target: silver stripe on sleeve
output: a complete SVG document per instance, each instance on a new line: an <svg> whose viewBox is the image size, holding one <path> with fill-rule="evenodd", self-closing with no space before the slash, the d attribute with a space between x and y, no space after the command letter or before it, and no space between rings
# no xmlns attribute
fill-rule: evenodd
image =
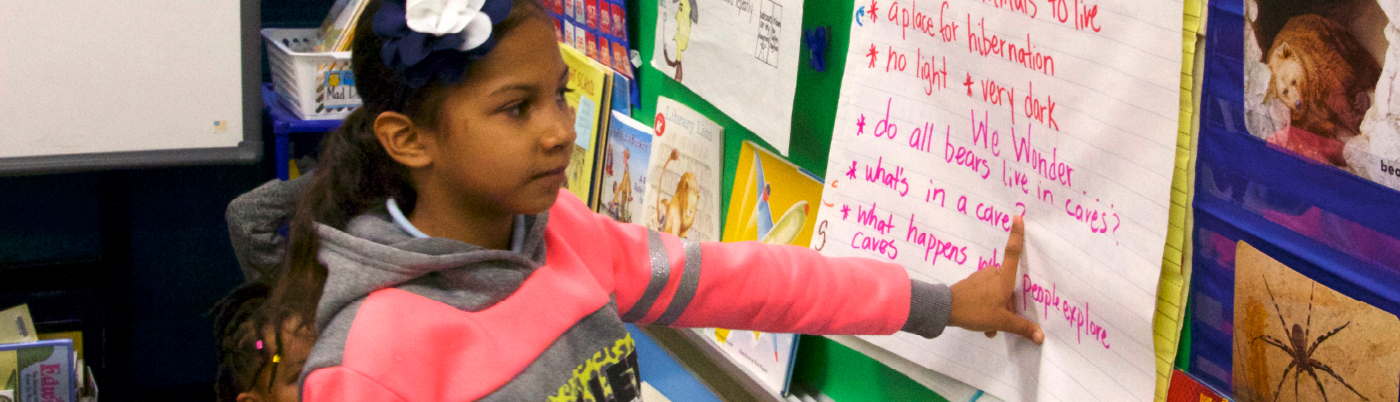
<svg viewBox="0 0 1400 402"><path fill-rule="evenodd" d="M677 320L687 307L697 292L701 271L701 248L698 242L682 238L685 254L685 262L683 274L677 290L665 312L654 323L659 325L669 325Z"/></svg>
<svg viewBox="0 0 1400 402"><path fill-rule="evenodd" d="M645 317L652 307L669 279L670 269L668 254L658 232L649 229L648 240L648 247L652 270L649 282L642 296L621 318L625 322L635 322Z"/></svg>

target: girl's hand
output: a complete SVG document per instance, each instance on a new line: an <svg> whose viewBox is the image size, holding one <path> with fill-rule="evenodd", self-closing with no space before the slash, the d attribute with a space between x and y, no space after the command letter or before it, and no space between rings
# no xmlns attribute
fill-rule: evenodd
<svg viewBox="0 0 1400 402"><path fill-rule="evenodd" d="M1038 344L1042 344L1044 339L1043 331L1035 324L1015 312L1014 295L1018 264L1023 250L1024 231L1022 217L1018 216L1014 218L1009 240L1005 248L1005 258L1000 267L990 267L977 271L965 279L954 284L950 288L952 295L952 309L948 325L986 333L987 338L994 337L997 332L1010 332L1027 338Z"/></svg>

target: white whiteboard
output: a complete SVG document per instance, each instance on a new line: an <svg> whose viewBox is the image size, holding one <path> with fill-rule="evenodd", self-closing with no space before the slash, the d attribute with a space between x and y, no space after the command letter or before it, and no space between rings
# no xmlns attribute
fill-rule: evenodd
<svg viewBox="0 0 1400 402"><path fill-rule="evenodd" d="M261 102L256 84L260 79L260 43L257 36L259 1L101 0L0 0L0 173L22 173L173 164L224 163L257 160L261 155Z"/></svg>

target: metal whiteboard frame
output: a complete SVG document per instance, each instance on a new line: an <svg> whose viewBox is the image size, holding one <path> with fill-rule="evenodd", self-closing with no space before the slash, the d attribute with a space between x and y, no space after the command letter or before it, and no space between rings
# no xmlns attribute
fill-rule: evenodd
<svg viewBox="0 0 1400 402"><path fill-rule="evenodd" d="M233 164L252 164L261 160L264 148L262 140L262 113L263 107L260 90L261 78L262 41L259 32L261 21L260 8L261 0L240 0L240 32L243 121L244 137L236 147L171 149L160 150L35 156L0 158L0 177L63 173L96 170L188 165Z"/></svg>

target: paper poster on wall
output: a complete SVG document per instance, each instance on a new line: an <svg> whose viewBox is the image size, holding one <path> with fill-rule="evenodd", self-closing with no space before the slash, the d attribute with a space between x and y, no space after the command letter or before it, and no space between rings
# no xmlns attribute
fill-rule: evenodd
<svg viewBox="0 0 1400 402"><path fill-rule="evenodd" d="M658 0L658 21L652 66L686 86L771 145L782 154L787 155L799 58L803 0Z"/></svg>
<svg viewBox="0 0 1400 402"><path fill-rule="evenodd" d="M1245 120L1249 133L1264 140L1271 146L1287 150L1296 156L1338 168L1395 189L1400 189L1400 79L1400 44L1387 41L1387 32L1395 33L1400 13L1400 0L1359 0L1308 2L1293 0L1245 0L1244 58Z"/></svg>
<svg viewBox="0 0 1400 402"><path fill-rule="evenodd" d="M861 256L900 263L917 279L951 284L984 267L1000 263L1013 215L1026 215L1026 247L1016 298L1017 311L1041 325L1047 337L1043 347L1012 335L993 338L953 328L932 341L908 334L865 338L901 356L1010 401L1144 401L1153 399L1156 380L1152 322L1167 228L1179 117L1183 2L1174 1L1113 0L973 2L896 2L860 0L856 4L818 226L811 246L830 256Z"/></svg>

